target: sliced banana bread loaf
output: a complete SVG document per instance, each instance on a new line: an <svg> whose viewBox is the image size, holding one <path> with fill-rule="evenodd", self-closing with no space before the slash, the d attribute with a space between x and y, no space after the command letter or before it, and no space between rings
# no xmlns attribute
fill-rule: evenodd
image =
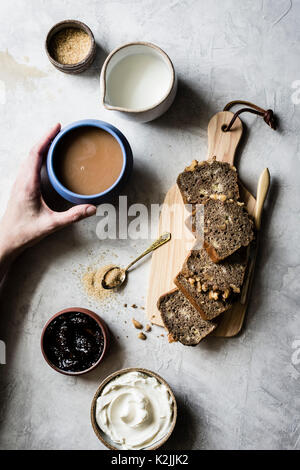
<svg viewBox="0 0 300 470"><path fill-rule="evenodd" d="M190 295L194 296L194 292L200 291L211 292L209 291L218 292L218 296L224 300L228 299L232 293L239 293L244 279L247 261L247 256L246 249L242 248L234 253L229 257L218 263L213 262L204 248L196 249L194 247L188 255L180 272L176 278L178 286L183 275L190 285Z"/></svg>
<svg viewBox="0 0 300 470"><path fill-rule="evenodd" d="M200 204L204 202L212 195L214 195L221 200L228 199L239 199L239 193L237 173L236 169L228 163L217 161L215 159L199 162L196 160L179 175L177 179L177 184L181 193L183 200L185 204Z"/></svg>
<svg viewBox="0 0 300 470"><path fill-rule="evenodd" d="M158 306L164 325L169 333L169 342L178 341L185 345L193 346L197 344L205 337L213 331L217 327L214 323L203 320L197 311L180 291L175 289L158 298Z"/></svg>

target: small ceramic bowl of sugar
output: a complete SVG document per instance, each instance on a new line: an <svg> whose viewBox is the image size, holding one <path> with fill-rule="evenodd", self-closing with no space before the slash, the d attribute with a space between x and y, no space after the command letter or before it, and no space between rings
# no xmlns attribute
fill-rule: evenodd
<svg viewBox="0 0 300 470"><path fill-rule="evenodd" d="M177 79L174 67L168 55L156 45L145 42L135 42L126 44L112 51L107 58L102 68L101 72L100 81L103 106L108 110L118 112L125 118L139 122L147 122L156 119L169 109L174 100L177 90Z"/></svg>
<svg viewBox="0 0 300 470"><path fill-rule="evenodd" d="M96 43L92 32L88 26L82 22L77 20L64 20L54 25L48 33L46 38L45 45L46 52L49 59L53 66L62 72L70 74L77 74L82 72L88 68L94 60L96 55Z"/></svg>

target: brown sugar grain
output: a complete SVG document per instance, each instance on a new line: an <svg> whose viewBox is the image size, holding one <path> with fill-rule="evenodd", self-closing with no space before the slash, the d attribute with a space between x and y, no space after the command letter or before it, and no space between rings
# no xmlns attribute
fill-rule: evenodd
<svg viewBox="0 0 300 470"><path fill-rule="evenodd" d="M122 284L123 277L124 273L125 272L117 267L107 273L105 277L105 284L111 288L117 287L118 286Z"/></svg>
<svg viewBox="0 0 300 470"><path fill-rule="evenodd" d="M91 40L88 34L84 31L78 28L65 28L55 34L51 40L50 45L50 51L53 59L61 64L65 65L69 65L76 64L80 62L86 58L91 48Z"/></svg>
<svg viewBox="0 0 300 470"><path fill-rule="evenodd" d="M98 269L93 269L89 268L85 273L82 278L82 283L85 290L88 296L100 301L104 300L106 298L112 294L113 290L108 290L103 288L102 283L103 278L108 269L114 267L114 265L110 265L108 266L104 266Z"/></svg>

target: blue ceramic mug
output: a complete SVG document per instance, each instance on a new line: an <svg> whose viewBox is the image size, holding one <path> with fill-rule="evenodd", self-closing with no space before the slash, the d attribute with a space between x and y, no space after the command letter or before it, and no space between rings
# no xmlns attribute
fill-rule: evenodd
<svg viewBox="0 0 300 470"><path fill-rule="evenodd" d="M49 149L47 157L47 170L50 182L59 195L70 202L77 204L91 204L98 205L102 203L110 201L114 197L118 196L122 188L128 179L132 171L133 163L133 158L131 148L125 136L114 126L106 122L98 120L87 119L74 122L62 129L54 139ZM60 181L55 170L57 162L55 158L59 158L59 152L56 152L57 145L66 134L75 129L82 127L96 127L110 133L117 141L121 148L123 156L123 164L122 169L118 178L111 187L100 193L89 195L83 195L75 193L66 188ZM98 178L102 178L100 174Z"/></svg>

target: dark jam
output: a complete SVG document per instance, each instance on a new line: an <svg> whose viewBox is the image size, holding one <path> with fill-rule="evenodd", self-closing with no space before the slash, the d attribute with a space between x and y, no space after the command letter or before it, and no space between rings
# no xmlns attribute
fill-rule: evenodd
<svg viewBox="0 0 300 470"><path fill-rule="evenodd" d="M45 332L43 341L45 354L51 363L62 371L71 372L80 372L90 368L94 364L96 363L102 354L104 347L104 337L101 329L95 320L89 316L80 312L69 312L56 317L48 326Z"/></svg>

